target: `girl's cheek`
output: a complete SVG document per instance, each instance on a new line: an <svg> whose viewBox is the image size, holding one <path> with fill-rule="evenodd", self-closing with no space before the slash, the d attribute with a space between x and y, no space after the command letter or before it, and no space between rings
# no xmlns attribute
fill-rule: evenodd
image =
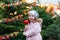
<svg viewBox="0 0 60 40"><path fill-rule="evenodd" d="M33 20L36 18L32 17Z"/></svg>
<svg viewBox="0 0 60 40"><path fill-rule="evenodd" d="M27 17L30 19L36 19L33 17Z"/></svg>
<svg viewBox="0 0 60 40"><path fill-rule="evenodd" d="M29 17L29 20L32 21L36 18L33 17Z"/></svg>

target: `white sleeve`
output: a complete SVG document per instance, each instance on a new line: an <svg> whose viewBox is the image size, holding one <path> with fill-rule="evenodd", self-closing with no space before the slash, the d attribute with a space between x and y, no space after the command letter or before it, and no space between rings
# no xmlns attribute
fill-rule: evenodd
<svg viewBox="0 0 60 40"><path fill-rule="evenodd" d="M39 24L40 23L36 23L33 28L25 32L23 32L23 35L28 36L26 37L31 36L36 35L36 34L41 32L41 28Z"/></svg>

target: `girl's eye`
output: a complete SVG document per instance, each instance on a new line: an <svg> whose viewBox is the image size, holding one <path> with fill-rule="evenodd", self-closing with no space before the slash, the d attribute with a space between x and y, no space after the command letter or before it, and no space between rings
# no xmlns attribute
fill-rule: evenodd
<svg viewBox="0 0 60 40"><path fill-rule="evenodd" d="M33 16L28 16L31 17L35 17Z"/></svg>
<svg viewBox="0 0 60 40"><path fill-rule="evenodd" d="M32 15L33 17L35 16L33 15Z"/></svg>
<svg viewBox="0 0 60 40"><path fill-rule="evenodd" d="M30 14L27 16L33 17L35 16Z"/></svg>

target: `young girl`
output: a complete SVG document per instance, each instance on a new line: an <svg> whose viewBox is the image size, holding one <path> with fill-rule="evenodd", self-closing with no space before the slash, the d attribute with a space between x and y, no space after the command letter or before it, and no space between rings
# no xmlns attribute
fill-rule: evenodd
<svg viewBox="0 0 60 40"><path fill-rule="evenodd" d="M41 25L42 27L41 23L42 25L42 20L38 19L39 15L35 10L32 10L28 12L29 15L28 16L30 23L29 24L25 26L25 31L24 29L23 35L27 36L26 37L26 40L42 40L42 37L40 33L41 31Z"/></svg>

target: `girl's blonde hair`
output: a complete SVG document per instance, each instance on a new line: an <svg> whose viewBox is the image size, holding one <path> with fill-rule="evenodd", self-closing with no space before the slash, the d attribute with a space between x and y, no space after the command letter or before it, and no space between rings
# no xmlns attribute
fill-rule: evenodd
<svg viewBox="0 0 60 40"><path fill-rule="evenodd" d="M43 19L41 18L37 18L36 21L42 26Z"/></svg>

